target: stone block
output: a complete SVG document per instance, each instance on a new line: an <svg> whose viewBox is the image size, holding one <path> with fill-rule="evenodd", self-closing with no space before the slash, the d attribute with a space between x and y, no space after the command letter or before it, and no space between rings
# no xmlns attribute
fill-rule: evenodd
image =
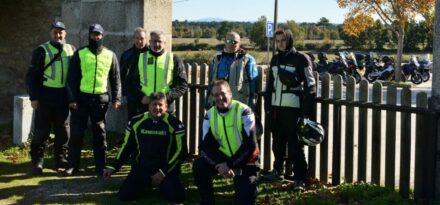
<svg viewBox="0 0 440 205"><path fill-rule="evenodd" d="M31 108L31 103L28 95L18 95L14 96L14 108L13 131L13 143L17 145L23 145L28 139L30 133L33 126L33 119L34 111L32 107Z"/></svg>
<svg viewBox="0 0 440 205"><path fill-rule="evenodd" d="M116 133L123 134L127 124L127 107L126 103L123 103L121 107L117 110L114 110L110 105L110 107L107 112L106 121L106 129L107 131Z"/></svg>

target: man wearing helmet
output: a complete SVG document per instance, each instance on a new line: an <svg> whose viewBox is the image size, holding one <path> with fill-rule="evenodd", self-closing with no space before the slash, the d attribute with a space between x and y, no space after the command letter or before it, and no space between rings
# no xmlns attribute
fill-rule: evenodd
<svg viewBox="0 0 440 205"><path fill-rule="evenodd" d="M265 97L265 108L266 116L269 116L270 128L273 138L273 145L272 149L275 157L274 166L274 170L270 173L264 176L263 179L276 180L284 180L284 163L286 155L286 143L288 149L287 158L292 161L294 174L292 178L295 183L294 190L299 191L304 190L305 182L307 175L307 163L305 159L304 147L303 143L298 140L296 124L300 118L308 118L312 113L314 99L314 95L316 91L316 83L312 74L312 68L309 56L296 50L293 46L293 33L289 30L276 30L276 43L278 52L271 60L270 66L267 79Z"/></svg>

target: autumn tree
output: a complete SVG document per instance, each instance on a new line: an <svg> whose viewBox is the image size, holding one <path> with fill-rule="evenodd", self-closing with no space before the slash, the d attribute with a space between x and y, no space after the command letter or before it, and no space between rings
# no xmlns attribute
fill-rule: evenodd
<svg viewBox="0 0 440 205"><path fill-rule="evenodd" d="M340 8L349 9L349 11L343 25L343 31L350 35L357 35L372 25L370 21L365 21L365 17L369 17L376 15L386 24L390 26L395 34L398 37L395 76L396 81L401 81L401 66L405 28L410 20L415 18L419 14L423 15L434 9L435 0L337 0ZM395 22L395 26L391 26Z"/></svg>

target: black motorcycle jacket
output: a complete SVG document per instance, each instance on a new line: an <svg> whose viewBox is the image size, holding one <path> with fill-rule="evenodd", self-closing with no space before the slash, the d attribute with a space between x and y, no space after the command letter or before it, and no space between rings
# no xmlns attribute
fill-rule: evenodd
<svg viewBox="0 0 440 205"><path fill-rule="evenodd" d="M178 119L173 116L166 113L164 117L159 120L153 120L147 111L146 113L136 116L129 122L125 132L125 137L124 142L118 153L116 160L111 167L117 171L118 171L123 164L132 156L134 160L133 166L139 167L142 169L153 171L159 171L165 175L172 173L180 172L180 166L183 162L188 154L184 126Z"/></svg>

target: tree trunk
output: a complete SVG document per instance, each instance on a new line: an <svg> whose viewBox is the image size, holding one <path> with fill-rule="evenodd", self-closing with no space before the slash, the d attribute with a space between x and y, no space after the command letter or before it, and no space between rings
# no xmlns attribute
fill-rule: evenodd
<svg viewBox="0 0 440 205"><path fill-rule="evenodd" d="M433 52L434 50L433 59L433 68L432 85L432 89L430 103L431 104L430 108L438 113L439 113L440 109L440 51L440 1L436 1L435 12L435 22L434 35ZM440 200L440 159L439 154L437 154L436 159L436 165L435 178L434 176L435 182L435 196L436 200ZM437 136L437 153L440 152L440 134L438 131ZM437 127L439 124L437 121Z"/></svg>
<svg viewBox="0 0 440 205"><path fill-rule="evenodd" d="M398 43L396 60L395 65L395 80L396 82L400 82L402 78L401 73L401 66L403 50L404 32L404 27L403 29L400 25L399 27L398 36Z"/></svg>

